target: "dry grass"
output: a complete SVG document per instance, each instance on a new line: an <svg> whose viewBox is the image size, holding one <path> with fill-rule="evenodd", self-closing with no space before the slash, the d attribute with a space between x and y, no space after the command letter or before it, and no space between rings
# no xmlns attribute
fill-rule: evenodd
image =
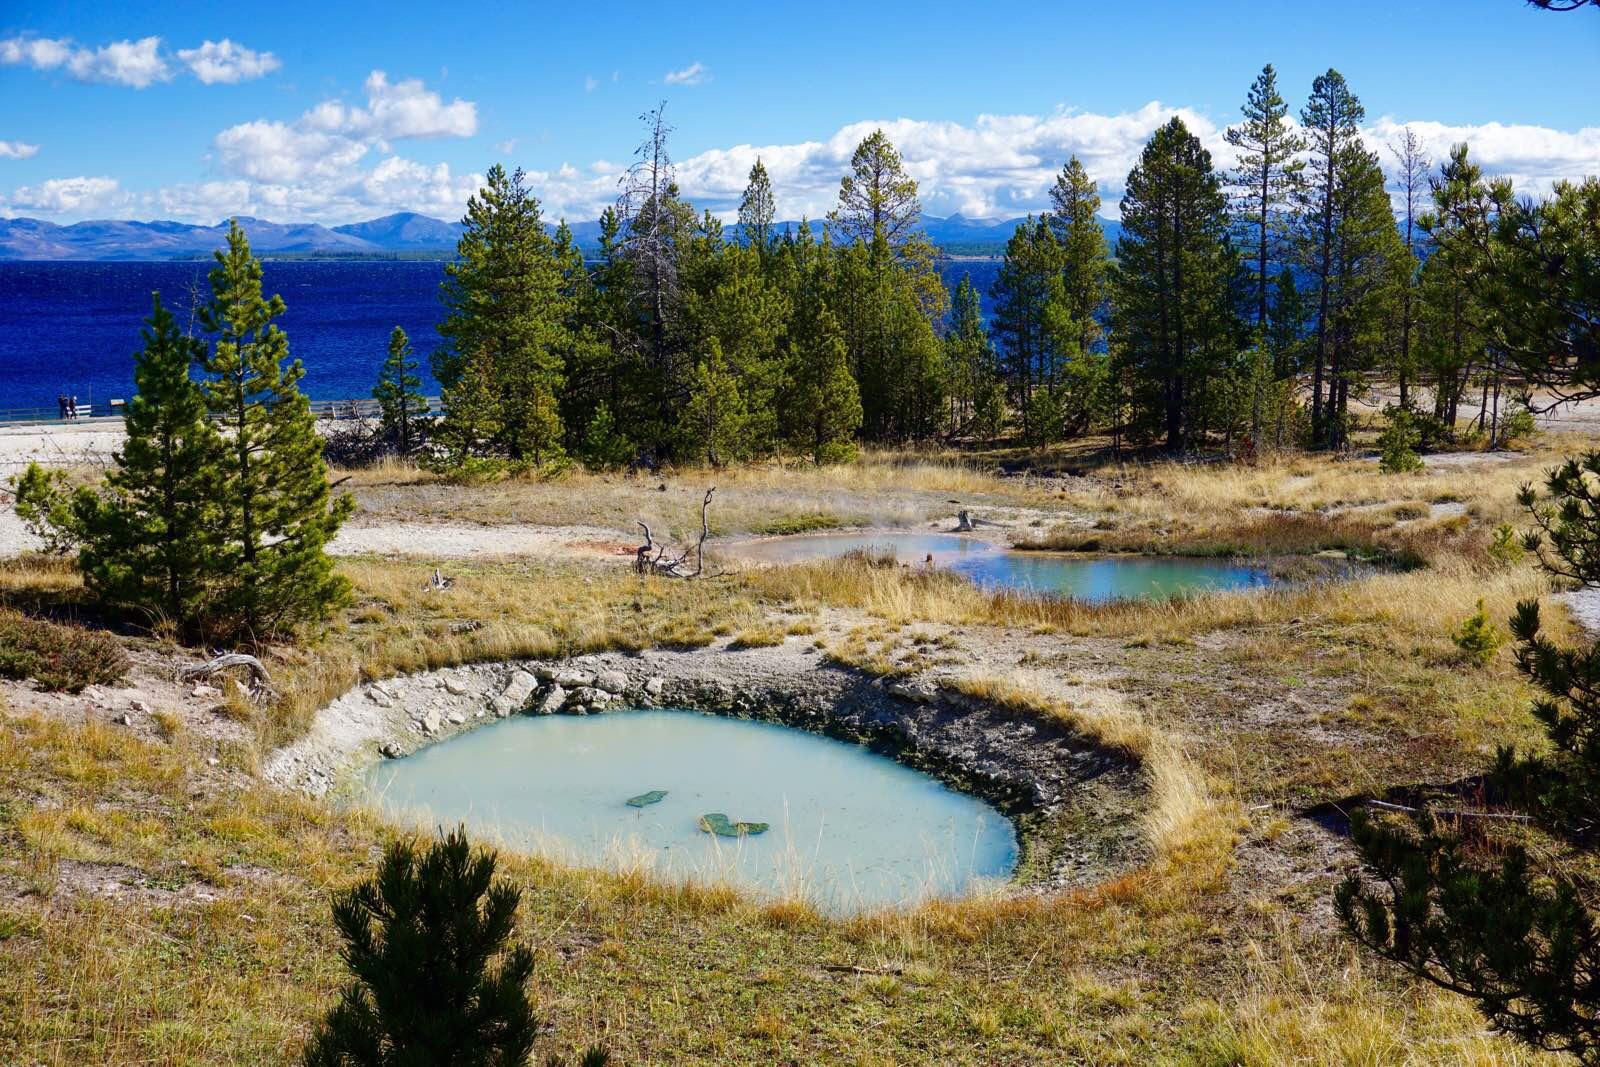
<svg viewBox="0 0 1600 1067"><path fill-rule="evenodd" d="M1479 766L1496 741L1528 729L1506 650L1481 671L1460 670L1447 634L1482 596L1493 618L1547 587L1532 567L1497 567L1483 551L1495 523L1515 518L1508 494L1541 460L1389 480L1358 463L1292 459L1245 471L1163 465L1104 471L1064 492L922 457L876 456L858 468L716 472L729 529L949 513L949 496L1051 510L1146 549L1212 535L1266 544L1265 506L1307 517L1294 536L1304 552L1331 530L1414 549L1423 570L1366 573L1350 582L1147 604L1090 605L984 593L952 577L856 563L796 565L695 583L643 580L614 565L454 564L455 589L425 591L426 563L345 560L359 603L303 648L272 652L289 699L268 715L241 707L268 746L302 730L314 709L358 680L459 662L730 639L757 646L809 631L872 671L941 663L972 641L1028 636L1022 667L964 674L966 691L1028 715L1048 716L1140 760L1148 780L1150 863L1105 885L1057 895L1002 894L834 921L795 901L755 902L725 887L665 883L639 871L610 875L508 854L503 867L526 890L519 934L535 948L540 1006L564 1048L603 1037L625 1063L932 1063L1469 1064L1545 1062L1489 1035L1466 1004L1378 969L1325 927L1329 853L1272 853L1294 876L1252 865L1251 849L1311 836L1279 805L1266 834L1259 798L1320 799ZM330 891L366 873L392 827L261 787L249 773L260 751L163 720L156 738L11 708L0 713L0 1062L284 1062L342 979L325 905ZM687 527L696 517L702 474L680 488L592 477L457 490L406 468L361 474L359 492L392 515L467 516L487 521L600 522L623 530L647 505ZM3 602L28 611L73 604L77 578L55 564L0 565ZM1116 681L1070 702L1033 684L1042 675L1083 669L1087 649ZM107 900L92 887L119 880L139 887ZM1462 516L1423 514L1443 498L1465 505ZM1246 714L1263 705L1282 716L1263 723Z"/></svg>

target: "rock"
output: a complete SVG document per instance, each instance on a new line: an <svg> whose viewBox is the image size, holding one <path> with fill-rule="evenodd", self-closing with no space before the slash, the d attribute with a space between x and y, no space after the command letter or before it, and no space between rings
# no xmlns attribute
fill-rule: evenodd
<svg viewBox="0 0 1600 1067"><path fill-rule="evenodd" d="M511 702L513 708L519 708L525 704L537 688L537 679L533 674L525 670L515 671L501 694L501 698Z"/></svg>
<svg viewBox="0 0 1600 1067"><path fill-rule="evenodd" d="M140 699L134 699L129 701L129 710L141 714L150 714L152 709L150 705L145 701Z"/></svg>
<svg viewBox="0 0 1600 1067"><path fill-rule="evenodd" d="M128 713L124 712L112 717L112 722L120 725L129 726L133 725L133 719Z"/></svg>
<svg viewBox="0 0 1600 1067"><path fill-rule="evenodd" d="M384 744L380 747L380 754L386 758L394 759L404 755L403 750L397 742L391 741Z"/></svg>
<svg viewBox="0 0 1600 1067"><path fill-rule="evenodd" d="M600 710L608 706L612 699L611 695L603 690L588 686L581 686L571 691L566 700L564 707L571 710L582 709Z"/></svg>
<svg viewBox="0 0 1600 1067"><path fill-rule="evenodd" d="M464 712L457 710L449 713L448 720L451 724L458 725L464 724L467 718Z"/></svg>
<svg viewBox="0 0 1600 1067"><path fill-rule="evenodd" d="M930 703L938 698L940 691L939 685L931 679L921 678L895 681L886 688L889 694L899 699L918 704Z"/></svg>
<svg viewBox="0 0 1600 1067"><path fill-rule="evenodd" d="M538 679L542 682L550 682L555 680L559 672L555 667L547 664L540 664L535 667L533 672Z"/></svg>
<svg viewBox="0 0 1600 1067"><path fill-rule="evenodd" d="M594 679L592 675L572 670L564 670L557 674L554 680L556 684L568 689L588 687L593 685Z"/></svg>
<svg viewBox="0 0 1600 1067"><path fill-rule="evenodd" d="M612 669L600 671L595 680L595 686L599 689L613 695L620 695L626 690L629 683L628 675L621 670Z"/></svg>
<svg viewBox="0 0 1600 1067"><path fill-rule="evenodd" d="M430 735L435 733L441 728L442 724L440 713L437 709L430 708L419 717L417 722L423 733Z"/></svg>
<svg viewBox="0 0 1600 1067"><path fill-rule="evenodd" d="M549 715L562 710L568 698L568 692L559 684L552 684L534 705L534 710L539 714Z"/></svg>
<svg viewBox="0 0 1600 1067"><path fill-rule="evenodd" d="M444 680L443 684L446 691L455 696L463 696L469 692L470 686L466 679L453 675L449 675Z"/></svg>
<svg viewBox="0 0 1600 1067"><path fill-rule="evenodd" d="M222 697L222 689L208 684L201 683L194 686L191 692L191 697L202 699L215 699Z"/></svg>
<svg viewBox="0 0 1600 1067"><path fill-rule="evenodd" d="M665 687L665 679L658 676L653 676L645 681L643 688L648 695L653 698L659 698Z"/></svg>
<svg viewBox="0 0 1600 1067"><path fill-rule="evenodd" d="M490 710L499 718L505 718L509 716L516 707L512 701L503 696L497 696L490 703Z"/></svg>
<svg viewBox="0 0 1600 1067"><path fill-rule="evenodd" d="M367 699L377 706L384 708L392 708L394 705L394 699L385 691L378 687L374 686L367 691Z"/></svg>

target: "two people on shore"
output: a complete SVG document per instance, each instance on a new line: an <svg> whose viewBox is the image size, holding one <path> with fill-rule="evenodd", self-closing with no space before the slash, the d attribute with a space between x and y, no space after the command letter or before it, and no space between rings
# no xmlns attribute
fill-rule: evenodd
<svg viewBox="0 0 1600 1067"><path fill-rule="evenodd" d="M75 419L79 417L78 400L76 396L69 396L65 394L58 394L58 404L61 420Z"/></svg>

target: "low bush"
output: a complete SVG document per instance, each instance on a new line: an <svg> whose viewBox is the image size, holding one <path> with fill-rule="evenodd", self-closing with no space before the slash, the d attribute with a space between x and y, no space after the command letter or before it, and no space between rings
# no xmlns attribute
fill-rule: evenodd
<svg viewBox="0 0 1600 1067"><path fill-rule="evenodd" d="M110 634L33 618L13 612L0 611L0 677L14 679L33 679L43 690L77 692L90 685L115 682L125 675L129 664L121 645Z"/></svg>

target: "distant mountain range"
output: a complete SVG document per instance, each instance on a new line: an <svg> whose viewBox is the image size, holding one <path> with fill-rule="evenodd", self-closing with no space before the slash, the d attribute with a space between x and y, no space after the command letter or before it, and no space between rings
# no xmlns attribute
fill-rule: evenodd
<svg viewBox="0 0 1600 1067"><path fill-rule="evenodd" d="M209 226L166 221L97 220L64 225L28 218L0 218L0 260L158 260L203 258L223 245L227 222ZM254 251L265 256L292 256L297 258L382 256L443 257L454 251L462 225L414 213L398 213L367 221L331 227L315 223L284 223L241 217ZM957 253L998 254L1021 219L971 219L958 214L945 218L923 216L923 228L935 243ZM592 248L599 238L598 222L570 224L579 245ZM1117 222L1101 219L1109 240L1114 242L1119 228ZM799 223L781 223L780 229Z"/></svg>

